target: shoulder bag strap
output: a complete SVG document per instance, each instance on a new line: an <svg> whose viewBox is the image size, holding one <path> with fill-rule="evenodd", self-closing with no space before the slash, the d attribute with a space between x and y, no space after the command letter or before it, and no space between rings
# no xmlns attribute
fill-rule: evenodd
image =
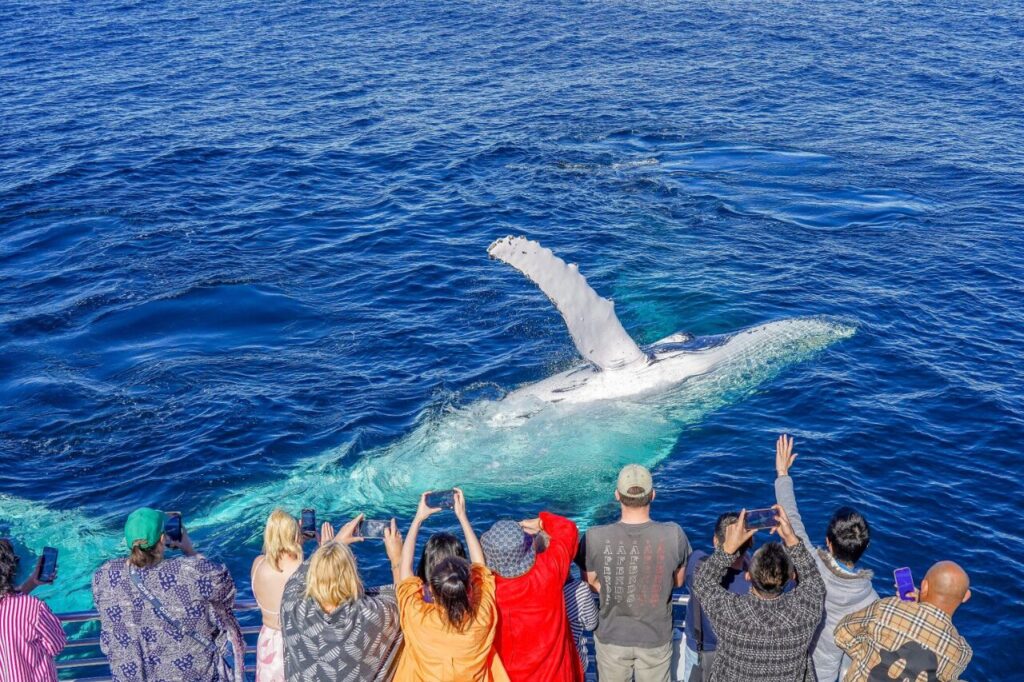
<svg viewBox="0 0 1024 682"><path fill-rule="evenodd" d="M180 635L187 636L206 650L213 653L218 653L218 648L215 643L201 639L192 631L183 631L181 623L168 613L158 598L143 583L141 574L136 567L131 566L129 570L132 582L135 587L152 606L156 614L176 631Z"/></svg>

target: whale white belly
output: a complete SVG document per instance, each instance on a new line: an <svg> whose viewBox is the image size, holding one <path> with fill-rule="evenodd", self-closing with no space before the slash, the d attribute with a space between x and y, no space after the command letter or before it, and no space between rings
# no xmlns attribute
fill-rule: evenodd
<svg viewBox="0 0 1024 682"><path fill-rule="evenodd" d="M588 364L581 364L540 381L522 387L510 393L504 400L514 403L521 400L536 399L551 403L581 403L637 397L663 391L677 385L689 377L705 373L714 366L722 354L716 349L710 351L688 352L656 353L651 361L615 371L601 371Z"/></svg>

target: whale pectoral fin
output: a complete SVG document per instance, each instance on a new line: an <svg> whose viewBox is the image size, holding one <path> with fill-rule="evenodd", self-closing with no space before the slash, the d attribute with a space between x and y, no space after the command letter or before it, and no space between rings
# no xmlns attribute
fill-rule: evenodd
<svg viewBox="0 0 1024 682"><path fill-rule="evenodd" d="M525 238L509 236L495 241L488 249L489 255L519 270L545 293L562 315L577 349L584 358L603 370L618 369L646 359L646 355L636 344L622 326L615 313L613 302L598 295L590 286L575 265L569 265L538 243Z"/></svg>

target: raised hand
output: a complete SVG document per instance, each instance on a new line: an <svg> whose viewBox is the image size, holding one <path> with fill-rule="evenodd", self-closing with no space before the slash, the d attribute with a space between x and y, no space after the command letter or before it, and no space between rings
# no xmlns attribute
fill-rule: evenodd
<svg viewBox="0 0 1024 682"><path fill-rule="evenodd" d="M528 519L520 521L519 524L523 531L531 535L538 535L543 529L541 520L538 516L537 518Z"/></svg>
<svg viewBox="0 0 1024 682"><path fill-rule="evenodd" d="M756 529L747 530L745 525L746 511L744 508L740 513L739 518L725 529L725 538L722 544L722 548L725 553L729 555L736 554L743 545L756 533Z"/></svg>
<svg viewBox="0 0 1024 682"><path fill-rule="evenodd" d="M916 588L902 593L899 585L894 582L895 596L903 598L904 595L906 597L905 601L920 602L920 591Z"/></svg>
<svg viewBox="0 0 1024 682"><path fill-rule="evenodd" d="M346 524L342 526L337 535L337 540L345 544L350 544L364 541L363 537L357 534L357 532L364 518L364 514L360 513Z"/></svg>
<svg viewBox="0 0 1024 682"><path fill-rule="evenodd" d="M422 492L416 514L415 519L421 522L433 514L441 510L441 508L430 507L427 503L427 496L431 491ZM463 504L463 513L464 511L464 502Z"/></svg>
<svg viewBox="0 0 1024 682"><path fill-rule="evenodd" d="M172 549L179 549L187 556L192 556L196 554L193 544L184 525L182 525L181 530L182 537L180 541L172 541L164 534L165 545Z"/></svg>
<svg viewBox="0 0 1024 682"><path fill-rule="evenodd" d="M335 532L332 525L328 522L322 522L321 529L317 537L319 546L323 546L325 544L334 540L335 536Z"/></svg>
<svg viewBox="0 0 1024 682"><path fill-rule="evenodd" d="M797 456L793 451L793 438L785 434L781 434L777 440L776 445L776 470L778 476L787 476L789 470Z"/></svg>
<svg viewBox="0 0 1024 682"><path fill-rule="evenodd" d="M465 496L461 488L455 487L454 489L454 501L453 510L456 517L459 522L468 521Z"/></svg>
<svg viewBox="0 0 1024 682"><path fill-rule="evenodd" d="M800 542L799 538L796 534L786 513L781 505L776 504L772 508L776 513L776 517L778 521L778 525L770 531L773 533L777 533L783 541L787 547L792 547Z"/></svg>
<svg viewBox="0 0 1024 682"><path fill-rule="evenodd" d="M401 559L403 547L403 540L400 531L398 530L396 521L393 517L389 526L384 531L383 539L386 553L393 567L397 566Z"/></svg>

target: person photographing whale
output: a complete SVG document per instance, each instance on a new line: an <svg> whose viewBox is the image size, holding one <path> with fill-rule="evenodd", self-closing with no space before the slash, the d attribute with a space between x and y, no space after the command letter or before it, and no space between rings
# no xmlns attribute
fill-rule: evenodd
<svg viewBox="0 0 1024 682"><path fill-rule="evenodd" d="M536 518L517 521L506 519L497 521L480 539L487 566L495 576L498 627L494 645L511 682L582 682L584 674L569 625L563 591L563 586L578 545L578 530L572 520L542 510ZM547 536L546 549L538 554L536 538L541 532Z"/></svg>
<svg viewBox="0 0 1024 682"><path fill-rule="evenodd" d="M770 531L780 537L781 542L769 542L759 548L752 557L748 573L750 592L740 596L722 586L722 579L734 564L742 549L757 531L746 526L746 510L741 511L737 520L726 528L724 540L705 561L697 572L693 587L717 637L717 652L711 667L710 678L716 682L816 682L816 676L808 649L821 620L825 586L808 548L795 532L783 507L774 505L776 525ZM790 590L785 587L795 574L797 585Z"/></svg>
<svg viewBox="0 0 1024 682"><path fill-rule="evenodd" d="M20 587L14 583L19 566L19 558L12 544L8 539L0 537L0 681L56 682L58 678L54 658L64 649L67 639L59 620L46 603L30 594L36 587L53 581L44 573L44 566L42 557L29 578Z"/></svg>
<svg viewBox="0 0 1024 682"><path fill-rule="evenodd" d="M954 682L964 673L973 656L973 650L952 623L953 614L971 598L969 575L953 561L940 561L932 566L921 583L920 590L879 600L867 607L843 618L835 628L835 641L852 659L852 666L843 678L843 682L869 682L880 679L889 679L889 669L901 665L900 679L917 680L921 679Z"/></svg>
<svg viewBox="0 0 1024 682"><path fill-rule="evenodd" d="M703 611L699 600L693 593L693 581L697 571L710 554L701 550L695 550L688 560L686 568L686 583L690 596L685 619L684 664L684 682L702 682L709 677L717 645L714 630ZM748 594L750 588L749 575L750 551L754 542L750 539L739 551L739 556L723 577L722 586L730 591L740 595ZM722 514L716 519L712 541L712 547L719 547L725 540L725 529L739 518L738 512L729 511Z"/></svg>
<svg viewBox="0 0 1024 682"><path fill-rule="evenodd" d="M100 619L100 648L109 661L112 680L173 680L185 682L244 682L244 640L233 610L236 591L234 582L226 566L197 552L179 516L175 532L168 527L174 514L144 507L135 510L127 518L124 529L124 540L128 555L110 559L95 572L93 578L93 597ZM181 550L181 556L167 557L167 550Z"/></svg>

